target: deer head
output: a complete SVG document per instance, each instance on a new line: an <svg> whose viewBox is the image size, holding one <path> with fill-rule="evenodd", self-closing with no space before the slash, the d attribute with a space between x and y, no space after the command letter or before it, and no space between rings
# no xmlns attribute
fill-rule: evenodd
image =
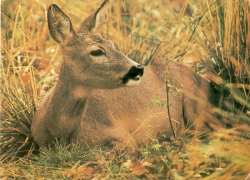
<svg viewBox="0 0 250 180"><path fill-rule="evenodd" d="M78 31L75 31L69 18L57 5L53 4L48 8L48 23L50 34L55 41L61 45L64 59L62 65L59 80L66 82L72 86L78 85L94 89L110 89L125 86L130 86L138 84L143 73L144 68L117 50L111 42L101 37L96 31L100 28L105 16L105 14L109 6L109 1L105 0L101 6L93 13L83 21Z"/></svg>

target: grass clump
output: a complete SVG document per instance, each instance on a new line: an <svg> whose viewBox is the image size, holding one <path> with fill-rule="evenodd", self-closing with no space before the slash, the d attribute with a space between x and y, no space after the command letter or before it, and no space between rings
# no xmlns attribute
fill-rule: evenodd
<svg viewBox="0 0 250 180"><path fill-rule="evenodd" d="M207 67L210 67L210 71L207 76L215 83L218 91L221 95L219 105L220 110L233 113L229 116L228 113L224 116L222 111L221 114L224 121L230 121L230 123L234 125L239 123L242 124L246 124L250 125L250 116L249 118L250 102L249 98L250 92L249 84L250 82L250 66L249 62L250 58L249 38L250 36L249 29L250 25L249 12L249 5L247 1L226 1L222 0L218 1L213 1L208 7L208 14L202 19L207 23L200 26L202 34L202 38L196 39L204 48L208 53L204 60Z"/></svg>
<svg viewBox="0 0 250 180"><path fill-rule="evenodd" d="M0 161L10 161L17 160L18 157L28 156L33 153L33 151L37 150L37 147L31 136L31 120L33 116L34 110L34 105L30 102L26 103L20 100L20 97L16 94L15 94L10 90L7 92L2 92L8 101L10 106L3 107L3 111L1 117L3 119L4 119L1 123L0 131L1 135L0 145L1 153ZM31 107L31 109L28 108Z"/></svg>
<svg viewBox="0 0 250 180"><path fill-rule="evenodd" d="M206 138L195 138L187 134L185 136L175 140L161 141L154 139L150 143L139 148L137 152L131 151L128 152L118 147L110 149L102 149L97 147L87 150L82 144L66 145L61 142L56 144L54 149L46 148L40 149L40 154L23 159L17 163L10 163L5 166L1 166L1 172L0 177L23 179L28 179L32 178L37 179L41 178L60 179L151 179L191 179L195 178L206 179L213 179L219 177L223 179L245 179L250 169L248 165L250 157L246 150L249 146L248 140L243 138L234 138L235 134L228 136L228 133L222 132L206 133ZM224 141L230 136L231 140ZM233 146L236 148L231 148Z"/></svg>

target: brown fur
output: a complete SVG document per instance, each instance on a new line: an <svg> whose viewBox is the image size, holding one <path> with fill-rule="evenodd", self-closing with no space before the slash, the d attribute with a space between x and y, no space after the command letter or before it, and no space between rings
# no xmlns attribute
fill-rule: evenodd
<svg viewBox="0 0 250 180"><path fill-rule="evenodd" d="M52 143L57 138L65 138L72 142L80 140L92 145L96 145L112 141L119 141L123 143L132 145L145 142L151 137L155 137L163 132L169 137L173 136L170 126L166 106L150 105L151 100L157 98L166 99L167 95L165 85L166 79L170 88L168 93L170 116L174 127L175 133L180 134L188 127L199 128L204 128L204 123L208 118L206 108L210 106L209 101L213 95L211 90L210 83L205 80L194 72L189 68L179 63L171 62L167 64L168 69L165 77L166 65L163 59L156 59L152 66L145 67L143 76L141 82L138 86L126 87L120 83L120 79L128 72L131 67L139 65L113 48L111 43L94 34L93 31L101 23L93 24L95 20L91 19L99 16L99 12L103 13L102 8L107 6L107 0L106 0L101 7L84 22L77 35L73 29L70 21L66 15L55 5L51 6L48 12L48 16L50 32L52 36L62 47L64 58L57 85L52 89L44 99L34 117L32 125L32 135L37 143L41 146L46 146ZM101 47L105 51L105 55L94 57L90 55L91 51ZM57 30L58 22L64 26ZM181 90L177 95L176 90ZM57 18L64 17L60 18L61 22Z"/></svg>

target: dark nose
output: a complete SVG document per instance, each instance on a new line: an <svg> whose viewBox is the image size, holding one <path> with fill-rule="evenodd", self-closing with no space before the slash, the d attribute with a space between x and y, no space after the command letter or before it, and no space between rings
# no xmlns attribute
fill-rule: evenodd
<svg viewBox="0 0 250 180"><path fill-rule="evenodd" d="M142 65L138 65L137 68L138 71L140 76L143 76L144 71L144 67Z"/></svg>
<svg viewBox="0 0 250 180"><path fill-rule="evenodd" d="M134 78L138 76L138 75L141 76L142 76L144 71L144 67L140 65L136 66L133 66L130 70L127 75L131 76L130 77L130 78Z"/></svg>
<svg viewBox="0 0 250 180"><path fill-rule="evenodd" d="M133 66L125 76L123 77L122 82L124 84L126 84L127 83L129 79L138 80L139 80L139 77L143 76L144 71L144 67L140 65L136 65L138 66Z"/></svg>

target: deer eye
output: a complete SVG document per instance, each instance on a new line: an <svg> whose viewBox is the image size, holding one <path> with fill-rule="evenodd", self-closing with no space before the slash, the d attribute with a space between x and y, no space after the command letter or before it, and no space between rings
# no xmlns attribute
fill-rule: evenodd
<svg viewBox="0 0 250 180"><path fill-rule="evenodd" d="M99 49L97 50L92 51L89 53L93 56L100 56L105 55L105 51L104 53L103 51Z"/></svg>

